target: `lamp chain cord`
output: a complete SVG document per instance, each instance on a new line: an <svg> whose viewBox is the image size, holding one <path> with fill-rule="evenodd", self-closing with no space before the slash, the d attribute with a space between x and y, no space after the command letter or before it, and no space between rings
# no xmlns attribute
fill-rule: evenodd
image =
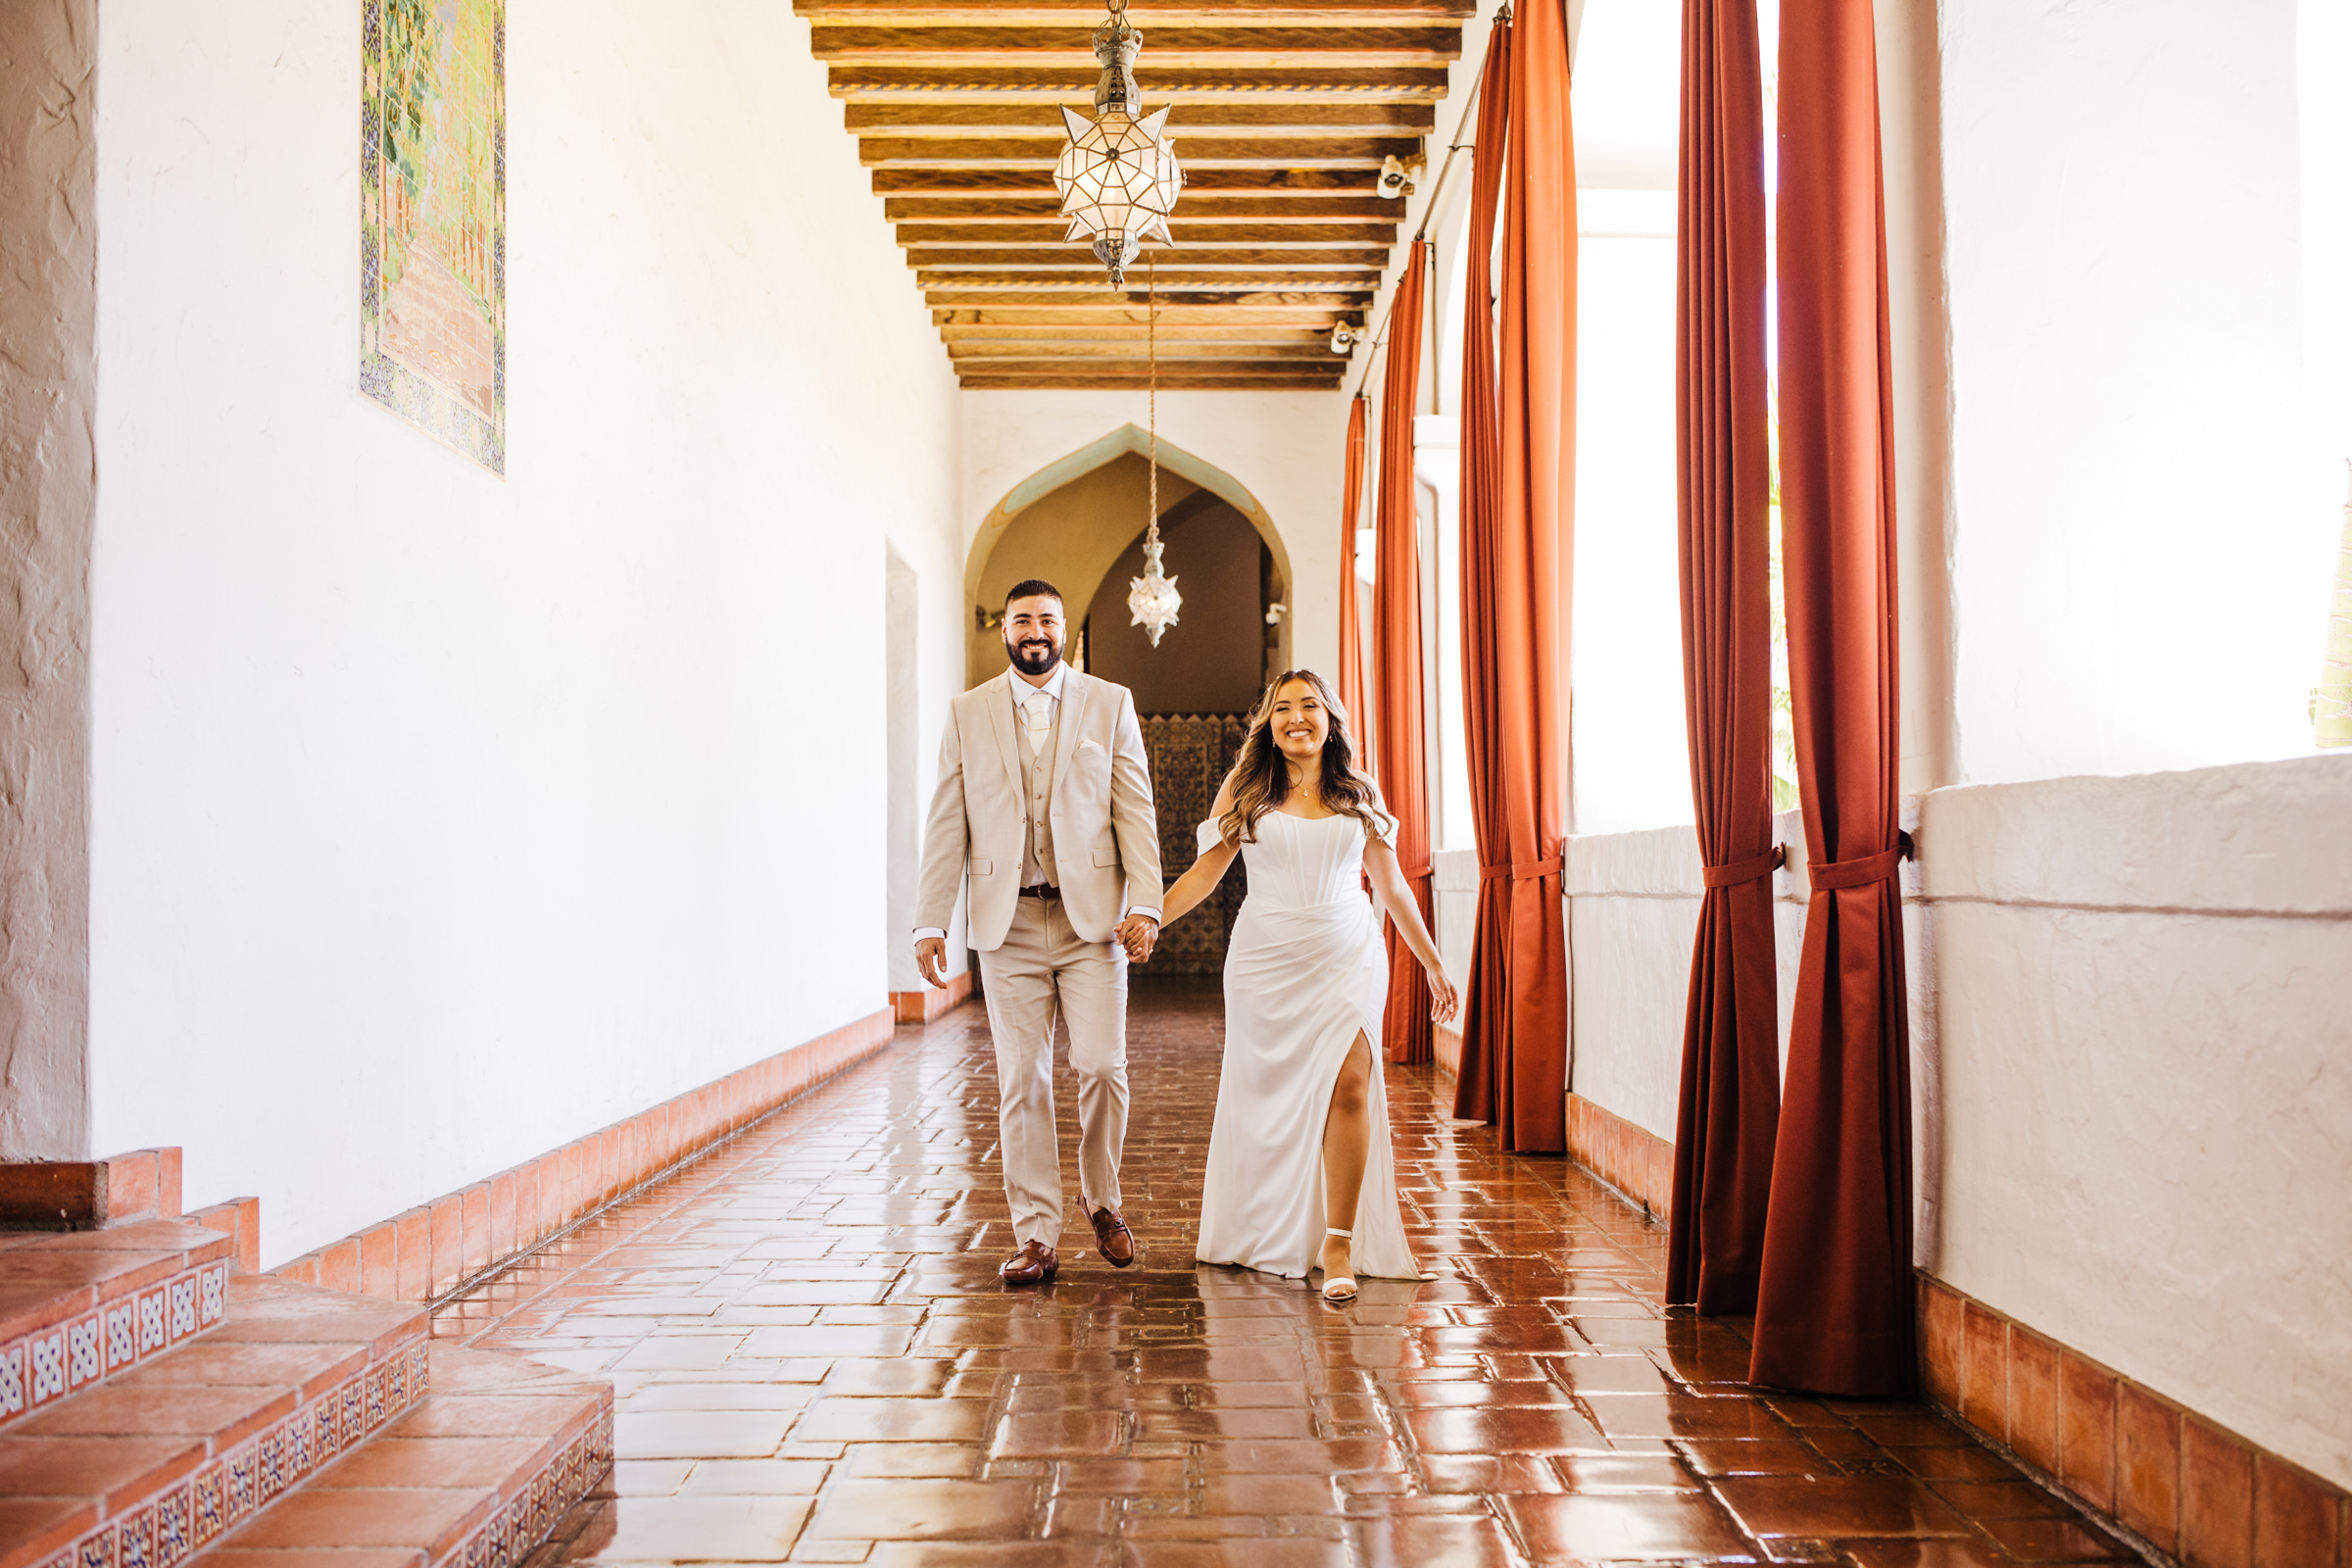
<svg viewBox="0 0 2352 1568"><path fill-rule="evenodd" d="M1157 486L1156 436L1156 313L1155 259L1155 255L1147 258L1148 284L1148 416L1150 450L1150 490L1148 531L1150 542L1155 546L1159 543L1156 497Z"/></svg>

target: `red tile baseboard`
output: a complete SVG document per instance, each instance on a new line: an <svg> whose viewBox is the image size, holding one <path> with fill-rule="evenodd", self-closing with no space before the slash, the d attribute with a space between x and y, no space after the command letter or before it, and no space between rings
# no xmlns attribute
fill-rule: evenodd
<svg viewBox="0 0 2352 1568"><path fill-rule="evenodd" d="M891 1009L896 1022L921 1024L929 1022L969 999L972 992L973 977L970 970L951 977L945 990L926 986L914 991L889 993Z"/></svg>
<svg viewBox="0 0 2352 1568"><path fill-rule="evenodd" d="M400 1300L429 1301L540 1242L728 1136L888 1043L894 1027L892 1010L884 1009L725 1076L512 1168L279 1265L269 1272L299 1282ZM217 1230L233 1226L205 1216Z"/></svg>
<svg viewBox="0 0 2352 1568"><path fill-rule="evenodd" d="M1673 1143L1572 1092L1566 1098L1568 1156L1663 1222L1670 1216L1674 1172ZM1434 1057L1439 1070L1458 1078L1463 1042L1462 1033L1441 1026L1434 1031Z"/></svg>
<svg viewBox="0 0 2352 1568"><path fill-rule="evenodd" d="M234 1272L244 1274L259 1273L259 1197L241 1197L196 1210L184 1216L190 1221L228 1235L232 1242L231 1263Z"/></svg>
<svg viewBox="0 0 2352 1568"><path fill-rule="evenodd" d="M1567 1136L1569 1156L1602 1181L1617 1189L1662 1221L1670 1215L1674 1174L1674 1144L1579 1095L1567 1095Z"/></svg>
<svg viewBox="0 0 2352 1568"><path fill-rule="evenodd" d="M2197 1568L2352 1568L2352 1494L1923 1272L1919 1275L1922 1383L1928 1398L2105 1521L2120 1527L2163 1561Z"/></svg>
<svg viewBox="0 0 2352 1568"><path fill-rule="evenodd" d="M1458 1078L1463 1045L1462 1031L1439 1024L1433 1031L1433 1059L1439 1070L1450 1077Z"/></svg>

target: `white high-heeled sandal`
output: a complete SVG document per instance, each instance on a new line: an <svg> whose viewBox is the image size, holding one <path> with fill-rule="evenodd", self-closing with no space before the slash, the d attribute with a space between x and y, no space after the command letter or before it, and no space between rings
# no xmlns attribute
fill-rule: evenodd
<svg viewBox="0 0 2352 1568"><path fill-rule="evenodd" d="M1328 1276L1321 1293L1324 1299L1335 1304L1343 1304L1354 1300L1358 1294L1357 1283L1350 1275ZM1352 1241L1352 1230L1330 1228L1326 1232L1327 1238L1334 1237Z"/></svg>

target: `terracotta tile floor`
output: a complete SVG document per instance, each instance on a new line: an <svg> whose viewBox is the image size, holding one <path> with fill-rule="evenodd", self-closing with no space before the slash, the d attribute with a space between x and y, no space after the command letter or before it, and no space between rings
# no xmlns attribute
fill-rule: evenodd
<svg viewBox="0 0 2352 1568"><path fill-rule="evenodd" d="M1199 984L1139 992L1130 1021L1134 1117L1125 1161L1127 1211L1145 1254L1128 1272L1069 1251L1055 1287L1007 1293L992 1272L1008 1244L996 1161L992 1055L978 1005L901 1033L892 1048L439 1313L435 1333L610 1376L616 1385L618 1465L609 1492L578 1508L536 1563L650 1561L1243 1565L1800 1562L1893 1568L2133 1560L1923 1406L1751 1396L1741 1324L1667 1316L1657 1304L1665 1233L1561 1160L1498 1158L1487 1131L1448 1119L1448 1083L1424 1070L1390 1070L1400 1178L1430 1284L1369 1282L1352 1309L1327 1308L1301 1284L1194 1264L1189 1253L1218 1062L1218 997Z"/></svg>

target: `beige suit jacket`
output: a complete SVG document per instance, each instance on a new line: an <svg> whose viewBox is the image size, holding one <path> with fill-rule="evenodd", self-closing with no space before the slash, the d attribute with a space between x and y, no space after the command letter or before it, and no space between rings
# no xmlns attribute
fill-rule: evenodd
<svg viewBox="0 0 2352 1568"><path fill-rule="evenodd" d="M1054 727L1054 782L1049 805L1052 839L1065 912L1075 933L1086 942L1108 942L1127 907L1159 908L1163 897L1156 820L1142 731L1127 688L1068 670ZM948 928L962 875L970 878L969 940L976 951L994 951L1002 945L1013 917L1027 835L1028 792L1022 779L1009 669L955 699L942 744L937 788L927 822L915 928Z"/></svg>

